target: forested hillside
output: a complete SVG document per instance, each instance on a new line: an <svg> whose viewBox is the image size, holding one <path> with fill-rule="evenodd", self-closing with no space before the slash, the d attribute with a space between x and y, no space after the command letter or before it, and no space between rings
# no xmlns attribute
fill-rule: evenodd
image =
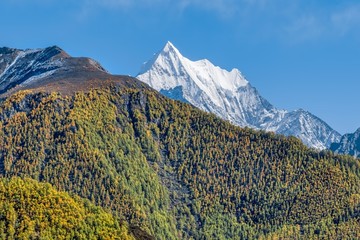
<svg viewBox="0 0 360 240"><path fill-rule="evenodd" d="M2 101L0 106L0 174L4 177L21 176L51 183L56 189L69 192L88 199L96 205L104 207L132 226L137 226L159 239L193 239L314 238L345 238L352 239L360 237L360 176L359 160L326 152L316 152L307 148L297 139L237 127L185 104L167 99L151 90L143 89L133 89L112 85L102 88L67 96L56 93L42 93L27 91L19 92Z"/></svg>
<svg viewBox="0 0 360 240"><path fill-rule="evenodd" d="M38 183L36 180L15 178L7 179L2 178L0 181L0 239L125 239L134 239L130 234L126 225L121 224L110 214L106 212L99 207L96 207L87 200L84 200L77 197L71 197L66 193L56 191L50 184Z"/></svg>

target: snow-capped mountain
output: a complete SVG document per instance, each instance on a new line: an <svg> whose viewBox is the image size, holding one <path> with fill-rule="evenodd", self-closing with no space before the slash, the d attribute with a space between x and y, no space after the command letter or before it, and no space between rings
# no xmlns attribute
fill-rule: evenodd
<svg viewBox="0 0 360 240"><path fill-rule="evenodd" d="M337 153L351 155L355 157L360 157L360 128L358 128L355 133L351 133L343 135L339 143L333 143L330 148L333 151Z"/></svg>
<svg viewBox="0 0 360 240"><path fill-rule="evenodd" d="M222 118L240 126L271 131L286 135L291 135L301 138L306 145L319 149L323 149L329 147L332 142L338 142L340 138L340 134L335 131L323 121L310 113L303 110L299 110L290 112L276 108L260 95L256 89L245 79L239 70L234 69L229 72L214 65L207 60L192 61L183 56L174 46L172 43L168 42L163 49L150 60L144 64L137 78L146 83L164 95L168 97L189 103L203 110L214 113Z"/></svg>
<svg viewBox="0 0 360 240"><path fill-rule="evenodd" d="M88 58L73 58L57 46L55 46L42 49L33 49L23 50L4 47L0 49L0 95L16 87L21 86L28 85L43 79L50 78L54 75L65 74L70 72L74 73L75 68L78 72L80 69L90 71L107 72L95 61Z"/></svg>

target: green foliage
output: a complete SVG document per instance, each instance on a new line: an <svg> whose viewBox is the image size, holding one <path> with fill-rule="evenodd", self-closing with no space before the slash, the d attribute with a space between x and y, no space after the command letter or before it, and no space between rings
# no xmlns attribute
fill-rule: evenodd
<svg viewBox="0 0 360 240"><path fill-rule="evenodd" d="M79 197L70 197L66 192L58 192L49 183L38 183L37 181L29 179L12 178L10 179L0 179L0 239L134 239L130 234L126 226L121 224L110 214L98 207L96 207L87 200L80 199Z"/></svg>
<svg viewBox="0 0 360 240"><path fill-rule="evenodd" d="M144 229L156 235L160 235L167 239L173 239L176 232L174 221L169 213L169 198L165 189L160 183L157 175L148 164L142 150L137 144L131 124L124 121L128 117L119 115L118 119L115 105L111 103L111 95L94 91L86 95L81 93L71 98L63 98L57 94L28 96L22 95L22 100L18 95L14 95L4 103L3 114L6 127L0 132L0 136L5 136L2 150L0 155L3 166L3 175L9 177L14 175L29 176L39 180L49 182L60 190L68 191L89 199L95 204L111 209L117 216L127 220L132 225L139 225ZM151 216L155 215L163 217L162 225Z"/></svg>
<svg viewBox="0 0 360 240"><path fill-rule="evenodd" d="M350 157L333 155L329 152L317 152L306 147L298 139L236 127L210 114L204 113L188 105L167 99L150 90L142 90L111 87L101 90L93 90L87 93L79 93L72 97L65 97L55 94L32 94L20 92L5 100L0 109L0 172L3 176L10 177L15 175L26 176L51 183L58 189L74 193L110 210L133 226L139 226L160 239L192 239L313 238L358 238L360 203L360 172L359 161Z"/></svg>

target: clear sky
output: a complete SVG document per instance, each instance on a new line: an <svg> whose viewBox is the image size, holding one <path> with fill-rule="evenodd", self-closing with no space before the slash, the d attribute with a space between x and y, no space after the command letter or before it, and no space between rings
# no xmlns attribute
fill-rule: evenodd
<svg viewBox="0 0 360 240"><path fill-rule="evenodd" d="M147 60L169 40L187 57L193 60L205 58L226 69L238 68L258 91L276 107L291 110L299 108L306 109L324 120L339 133L354 132L360 125L360 78L360 2L355 0L163 0L0 0L0 46L7 46L17 48L40 48L52 45L58 45L73 56L87 56L98 60L110 73L136 75L142 63Z"/></svg>

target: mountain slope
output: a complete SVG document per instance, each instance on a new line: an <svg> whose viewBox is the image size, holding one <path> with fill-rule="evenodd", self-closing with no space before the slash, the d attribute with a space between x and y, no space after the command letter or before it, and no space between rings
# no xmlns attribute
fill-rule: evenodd
<svg viewBox="0 0 360 240"><path fill-rule="evenodd" d="M71 98L57 94L38 93L32 94L28 91L16 93L7 98L0 106L0 125L4 127L0 133L0 145L3 146L0 151L0 176L28 176L40 181L45 181L50 183L60 190L70 192L91 200L95 204L112 210L115 216L127 221L129 225L140 226L146 231L156 235L160 235L167 239L174 239L176 234L173 217L169 212L169 202L166 190L162 187L154 170L148 165L145 155L137 144L132 128L127 122L126 115L117 114L116 108L112 100L115 96L100 94L95 91L85 95L80 92ZM118 87L113 85L114 91ZM121 101L121 96L116 100Z"/></svg>
<svg viewBox="0 0 360 240"><path fill-rule="evenodd" d="M241 74L236 68L229 72L213 65L208 60L192 61L182 56L180 52L169 42L168 42L162 51L155 55L149 62L145 63L137 77L140 80L146 83L164 95L177 100L188 102L197 107L208 112L214 113L222 118L242 127L246 126L256 129L262 129L279 133L298 137L306 144L311 147L322 149L329 147L332 142L337 142L341 135L335 131L320 119L305 111L299 110L292 112L277 109L261 96L257 91Z"/></svg>
<svg viewBox="0 0 360 240"><path fill-rule="evenodd" d="M67 94L72 94L78 91L84 91L100 85L107 86L111 84L121 84L129 87L136 83L138 88L145 86L138 82L130 81L128 77L124 76L115 76L110 74L98 63L93 59L82 57L72 57L59 47L54 46L43 49L31 49L23 50L4 47L0 49L0 97L5 97L19 90L39 88L44 91L50 92L55 91Z"/></svg>
<svg viewBox="0 0 360 240"><path fill-rule="evenodd" d="M43 49L35 49L23 50L7 48L0 48L0 94L10 90L18 85L28 85L41 79L45 79L50 77L56 73L71 71L75 69L83 69L89 71L98 71L105 72L105 70L97 63L93 60L85 58L72 58L60 48L54 46Z"/></svg>
<svg viewBox="0 0 360 240"><path fill-rule="evenodd" d="M313 152L296 139L237 127L183 103L172 101L149 89L131 89L122 87L110 86L77 93L72 96L25 91L21 91L9 97L0 104L0 159L0 175L5 177L16 176L26 176L53 184L57 189L77 194L99 205L110 209L119 217L151 233L158 239L231 239L242 238L251 239L264 237L297 238L357 238L360 229L358 224L360 201L358 195L360 191L359 162L353 159L324 152Z"/></svg>
<svg viewBox="0 0 360 240"><path fill-rule="evenodd" d="M323 238L328 239L358 239L360 230L359 220L360 216L360 172L359 161L350 157L333 155L329 152L313 151L301 143L298 139L235 126L211 114L205 113L190 105L168 99L134 78L121 76L115 76L96 70L87 70L75 64L66 74L54 74L29 85L12 88L4 94L0 102L0 176L6 178L16 176L29 177L42 182L49 182L58 190L75 194L111 211L115 217L127 222L133 235L140 239L152 239L149 234L158 239L256 239L260 238L305 239Z"/></svg>
<svg viewBox="0 0 360 240"><path fill-rule="evenodd" d="M351 155L355 157L360 157L360 127L355 133L343 135L339 143L334 143L332 144L330 149L336 153L345 154Z"/></svg>
<svg viewBox="0 0 360 240"><path fill-rule="evenodd" d="M66 193L56 191L51 185L34 181L36 180L15 178L6 179L0 178L0 238L3 239L125 239L134 239L129 232L126 226L119 223L113 216L102 209L78 197L71 197Z"/></svg>

